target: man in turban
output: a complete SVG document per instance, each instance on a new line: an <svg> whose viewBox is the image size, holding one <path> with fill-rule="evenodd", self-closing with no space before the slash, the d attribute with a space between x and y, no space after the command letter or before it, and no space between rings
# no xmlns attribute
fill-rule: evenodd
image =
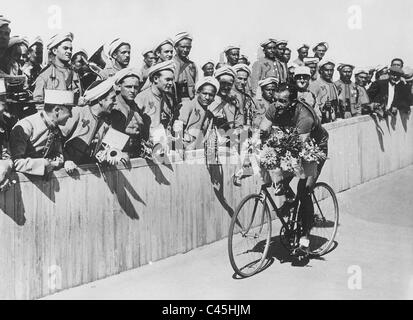
<svg viewBox="0 0 413 320"><path fill-rule="evenodd" d="M130 44L126 40L118 38L112 41L109 45L108 50L109 60L104 69L99 74L102 79L106 79L114 75L118 71L128 67L130 60L130 56L131 48Z"/></svg>

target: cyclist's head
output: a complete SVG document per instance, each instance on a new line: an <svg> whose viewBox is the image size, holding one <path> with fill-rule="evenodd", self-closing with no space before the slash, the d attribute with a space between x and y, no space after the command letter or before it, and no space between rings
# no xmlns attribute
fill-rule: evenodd
<svg viewBox="0 0 413 320"><path fill-rule="evenodd" d="M291 89L289 89L289 87L285 85L280 85L274 94L274 103L277 110L278 114L283 114L289 111L291 106Z"/></svg>

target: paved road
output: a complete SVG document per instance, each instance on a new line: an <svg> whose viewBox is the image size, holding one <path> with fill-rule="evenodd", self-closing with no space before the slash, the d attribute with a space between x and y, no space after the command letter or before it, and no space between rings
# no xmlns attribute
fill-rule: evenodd
<svg viewBox="0 0 413 320"><path fill-rule="evenodd" d="M411 166L339 194L338 198L341 212L339 232L336 238L338 246L322 259L312 260L305 266L298 266L294 263L275 260L266 270L250 278L240 280L234 279L227 255L227 239L140 268L92 283L64 291L45 298L48 299L247 299L413 299L413 166Z"/></svg>

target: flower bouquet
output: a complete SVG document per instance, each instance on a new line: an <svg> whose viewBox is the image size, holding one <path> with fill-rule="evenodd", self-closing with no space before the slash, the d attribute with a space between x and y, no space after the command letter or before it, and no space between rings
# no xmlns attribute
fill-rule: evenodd
<svg viewBox="0 0 413 320"><path fill-rule="evenodd" d="M260 163L262 170L263 181L268 182L270 178L272 181L276 183L282 180L286 176L293 174L294 175L300 174L301 171L301 167L299 155L302 149L302 144L298 132L292 128L276 128L271 132L270 136L263 146L260 156Z"/></svg>
<svg viewBox="0 0 413 320"><path fill-rule="evenodd" d="M315 142L314 139L310 139L305 142L302 150L299 155L302 165L302 173L305 176L317 176L317 164L326 159L326 155L319 147Z"/></svg>

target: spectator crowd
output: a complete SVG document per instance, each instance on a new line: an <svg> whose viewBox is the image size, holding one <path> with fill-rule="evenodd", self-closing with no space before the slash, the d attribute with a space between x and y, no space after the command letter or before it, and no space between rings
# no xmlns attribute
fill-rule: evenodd
<svg viewBox="0 0 413 320"><path fill-rule="evenodd" d="M313 46L302 44L297 50L297 58L291 61L292 52L286 40L266 39L260 44L263 56L251 64L247 56L240 54L240 47L235 45L226 46L222 61L208 60L198 65L190 59L193 37L186 31L152 45L142 52L143 64L139 69L130 65L132 45L120 37L103 45L90 56L84 49L74 50L75 37L72 33L57 34L44 43L39 36L31 41L23 37L11 35L12 22L0 14L0 127L2 151L0 174L0 189L9 185L8 173L13 170L27 174L42 176L63 167L69 174L80 164L95 163L101 154L105 135L111 130L116 133L115 137L128 137L118 157L102 157L112 164L121 159L147 156L157 144L166 152L169 141L180 141L183 150L203 148L206 136L215 128L226 130L242 128L258 128L267 110L277 102L275 93L286 87L294 93L294 99L311 106L323 123L374 113L380 118L393 117L398 113L411 114L413 70L405 65L402 59L394 58L389 65L364 68L347 63L337 63L328 58L329 44L321 41ZM48 61L43 62L43 50L47 50ZM333 81L334 72L339 73L339 80Z"/></svg>

